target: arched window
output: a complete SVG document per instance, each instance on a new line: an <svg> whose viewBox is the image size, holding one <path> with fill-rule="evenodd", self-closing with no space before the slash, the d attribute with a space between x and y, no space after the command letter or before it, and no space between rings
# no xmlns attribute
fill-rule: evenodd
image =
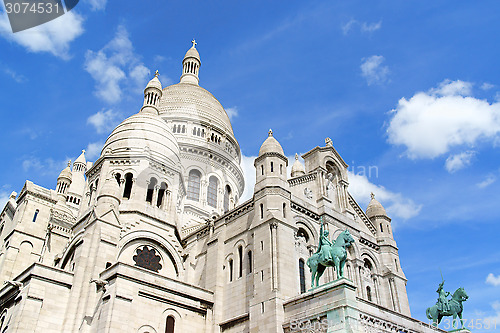
<svg viewBox="0 0 500 333"><path fill-rule="evenodd" d="M132 173L129 173L125 174L125 183L123 195L123 198L128 199L130 199L131 195L132 185L133 181L133 177Z"/></svg>
<svg viewBox="0 0 500 333"><path fill-rule="evenodd" d="M283 218L286 218L286 203L283 203L282 214L283 212Z"/></svg>
<svg viewBox="0 0 500 333"><path fill-rule="evenodd" d="M155 178L151 178L149 183L148 186L146 198L146 202L147 202L150 204L152 204L154 189L157 184L157 180Z"/></svg>
<svg viewBox="0 0 500 333"><path fill-rule="evenodd" d="M36 222L37 217L39 213L39 211L37 208L36 210L33 217L33 221L31 222Z"/></svg>
<svg viewBox="0 0 500 333"><path fill-rule="evenodd" d="M301 293L305 293L306 292L305 273L305 269L304 265L305 263L303 259L300 259L299 262L299 271L300 287L300 291Z"/></svg>
<svg viewBox="0 0 500 333"><path fill-rule="evenodd" d="M263 219L264 215L264 208L263 204L260 204L260 218Z"/></svg>
<svg viewBox="0 0 500 333"><path fill-rule="evenodd" d="M225 186L224 201L224 213L228 211L229 211L230 207L229 208L230 201L231 189L229 185L227 185Z"/></svg>
<svg viewBox="0 0 500 333"><path fill-rule="evenodd" d="M238 247L239 263L239 276L241 279L243 272L243 250L242 246L240 246Z"/></svg>
<svg viewBox="0 0 500 333"><path fill-rule="evenodd" d="M273 163L271 160L270 164L270 168L271 172L275 172L273 170Z"/></svg>
<svg viewBox="0 0 500 333"><path fill-rule="evenodd" d="M367 297L368 301L372 301L371 289L368 285L366 288Z"/></svg>
<svg viewBox="0 0 500 333"><path fill-rule="evenodd" d="M175 320L173 316L168 316L166 320L166 328L165 332L168 333L174 333L175 325Z"/></svg>
<svg viewBox="0 0 500 333"><path fill-rule="evenodd" d="M233 261L231 258L229 261L229 280L230 282L233 281Z"/></svg>
<svg viewBox="0 0 500 333"><path fill-rule="evenodd" d="M120 173L116 173L115 176L115 178L119 186L120 186L121 173L120 175Z"/></svg>
<svg viewBox="0 0 500 333"><path fill-rule="evenodd" d="M218 182L217 178L215 176L211 176L209 179L208 189L207 194L207 199L208 205L209 205L215 208L217 207L217 198Z"/></svg>
<svg viewBox="0 0 500 333"><path fill-rule="evenodd" d="M200 171L196 170L192 170L189 172L188 183L187 194L187 198L192 200L199 201L200 191L201 174Z"/></svg>
<svg viewBox="0 0 500 333"><path fill-rule="evenodd" d="M166 183L164 182L162 182L159 190L158 195L156 206L160 208L162 208L163 203L164 203L167 187Z"/></svg>
<svg viewBox="0 0 500 333"><path fill-rule="evenodd" d="M380 225L380 231L383 232L383 226L381 222Z"/></svg>
<svg viewBox="0 0 500 333"><path fill-rule="evenodd" d="M265 166L261 165L261 175L264 175L264 167Z"/></svg>
<svg viewBox="0 0 500 333"><path fill-rule="evenodd" d="M248 263L248 273L251 273L253 269L252 252L253 251L248 251L247 255Z"/></svg>

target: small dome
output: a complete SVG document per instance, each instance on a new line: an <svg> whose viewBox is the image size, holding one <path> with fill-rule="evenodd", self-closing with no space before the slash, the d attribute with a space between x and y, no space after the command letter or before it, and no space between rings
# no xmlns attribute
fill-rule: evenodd
<svg viewBox="0 0 500 333"><path fill-rule="evenodd" d="M158 76L159 74L157 70L155 73L155 75L148 83L145 89L153 87L159 89L160 91L162 90L162 86L160 80L159 81Z"/></svg>
<svg viewBox="0 0 500 333"><path fill-rule="evenodd" d="M112 197L118 199L118 201L120 201L121 193L119 186L116 180L109 178L105 180L105 182L102 187L99 195L97 198L103 197L105 196Z"/></svg>
<svg viewBox="0 0 500 333"><path fill-rule="evenodd" d="M157 115L141 112L126 119L115 128L106 141L101 152L102 156L110 154L115 155L134 155L147 153L158 160L166 164L176 166L181 162L179 158L180 152L179 147L176 139L165 121Z"/></svg>
<svg viewBox="0 0 500 333"><path fill-rule="evenodd" d="M259 156L260 156L266 153L278 153L284 156L284 152L280 144L273 136L272 130L269 130L269 135L267 139L265 140L260 148L259 152Z"/></svg>
<svg viewBox="0 0 500 333"><path fill-rule="evenodd" d="M70 181L72 180L72 173L70 168L71 162L72 161L69 161L67 167L61 171L60 175L58 176L58 180L62 178L64 178Z"/></svg>
<svg viewBox="0 0 500 333"><path fill-rule="evenodd" d="M191 58L196 58L199 62L200 60L200 56L195 46L197 44L194 39L193 42L192 40L193 45L186 53L184 57L184 59Z"/></svg>
<svg viewBox="0 0 500 333"><path fill-rule="evenodd" d="M367 207L366 211L366 215L370 218L377 216L387 216L387 214L384 208L380 202L375 199L375 196L372 192L371 196L371 200Z"/></svg>
<svg viewBox="0 0 500 333"><path fill-rule="evenodd" d="M303 165L299 160L298 154L295 154L295 161L293 165L292 164L291 175L292 177L296 177L301 176L305 174L305 169Z"/></svg>

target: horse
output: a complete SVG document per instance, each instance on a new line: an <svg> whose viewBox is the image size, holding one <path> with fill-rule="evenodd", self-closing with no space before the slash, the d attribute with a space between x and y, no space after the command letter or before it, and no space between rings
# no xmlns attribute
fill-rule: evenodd
<svg viewBox="0 0 500 333"><path fill-rule="evenodd" d="M463 307L462 302L467 300L468 296L465 291L464 288L460 287L454 293L451 300L449 302L450 311L440 311L437 306L437 304L431 307L427 308L426 313L427 318L433 321L433 326L437 327L441 320L445 316L453 316L453 320L452 324L453 328L457 328L455 326L457 315L460 319L461 327L463 327L463 323L462 316Z"/></svg>
<svg viewBox="0 0 500 333"><path fill-rule="evenodd" d="M327 267L334 267L339 277L344 277L344 265L347 257L347 253L346 248L351 246L354 240L347 229L339 234L339 235L331 247L329 248L331 260L323 261L322 258L321 253L315 253L307 260L307 264L312 274L311 288L315 288L314 284L316 283L316 287L320 286L319 285L319 280L322 275Z"/></svg>

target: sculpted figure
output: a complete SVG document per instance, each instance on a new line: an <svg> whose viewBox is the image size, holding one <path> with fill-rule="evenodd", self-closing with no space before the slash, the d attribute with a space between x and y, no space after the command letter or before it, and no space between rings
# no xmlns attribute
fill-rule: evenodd
<svg viewBox="0 0 500 333"><path fill-rule="evenodd" d="M331 261L332 259L331 253L330 250L333 245L328 238L329 234L329 230L323 230L323 224L321 224L320 231L320 240L318 248L316 252L316 253L320 253L322 261L327 262Z"/></svg>
<svg viewBox="0 0 500 333"><path fill-rule="evenodd" d="M443 317L448 316L453 316L452 327L457 329L459 323L462 328L463 326L463 318L462 320L463 304L461 304L469 298L463 287L458 288L453 294L450 300L446 299L450 294L449 292L445 292L443 288L444 284L444 279L439 285L437 292L439 295L436 305L426 309L426 314L427 318L433 321L433 326L437 327ZM457 318L460 320L459 322Z"/></svg>

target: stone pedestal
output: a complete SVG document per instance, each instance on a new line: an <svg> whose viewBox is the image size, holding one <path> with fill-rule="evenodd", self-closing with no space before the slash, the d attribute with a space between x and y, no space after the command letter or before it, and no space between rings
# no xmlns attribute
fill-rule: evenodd
<svg viewBox="0 0 500 333"><path fill-rule="evenodd" d="M358 320L359 316L356 298L356 286L350 281L344 278L341 278L307 292L291 299L284 303L285 319L283 327L285 332L325 332L329 333L352 332L361 332L361 327Z"/></svg>

